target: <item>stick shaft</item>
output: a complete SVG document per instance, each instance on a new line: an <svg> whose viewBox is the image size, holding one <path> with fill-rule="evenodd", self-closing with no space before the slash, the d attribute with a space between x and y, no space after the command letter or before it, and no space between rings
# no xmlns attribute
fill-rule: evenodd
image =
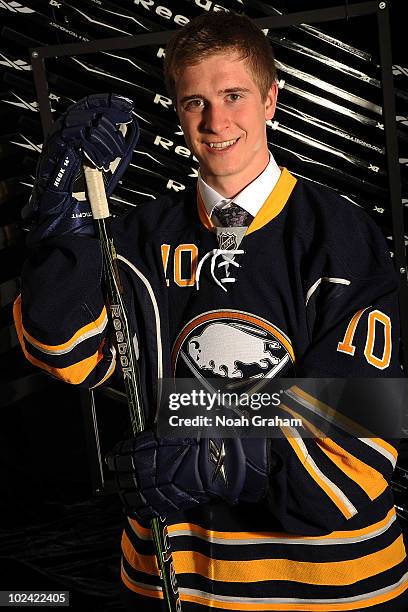
<svg viewBox="0 0 408 612"><path fill-rule="evenodd" d="M114 342L122 373L128 402L132 430L135 435L145 428L145 414L143 409L140 376L130 327L122 295L122 288L116 263L116 253L112 237L108 233L105 219L109 217L109 210L101 171L93 168L84 167L85 177L89 199L100 241L103 260L107 307L114 332ZM181 604L178 592L176 576L169 543L169 538L165 522L158 517L151 520L151 527L154 544L163 587L163 594L168 612L181 612Z"/></svg>

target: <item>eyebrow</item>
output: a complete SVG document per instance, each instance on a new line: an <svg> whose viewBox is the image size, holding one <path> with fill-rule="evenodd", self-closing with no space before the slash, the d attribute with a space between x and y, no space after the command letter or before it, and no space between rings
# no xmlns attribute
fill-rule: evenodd
<svg viewBox="0 0 408 612"><path fill-rule="evenodd" d="M224 89L218 90L217 94L222 95L230 93L249 93L250 89L244 87L240 87L238 86L236 87L232 87ZM182 104L190 100L198 98L205 98L204 94L196 93L194 94L190 94L180 99L179 103Z"/></svg>

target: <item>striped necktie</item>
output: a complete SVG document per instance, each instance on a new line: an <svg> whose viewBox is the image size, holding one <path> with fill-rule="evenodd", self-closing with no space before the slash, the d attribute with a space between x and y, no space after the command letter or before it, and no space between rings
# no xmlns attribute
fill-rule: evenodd
<svg viewBox="0 0 408 612"><path fill-rule="evenodd" d="M222 227L237 227L248 226L252 222L253 216L238 205L232 202L230 204L221 209L216 207L212 214L217 218L219 222Z"/></svg>

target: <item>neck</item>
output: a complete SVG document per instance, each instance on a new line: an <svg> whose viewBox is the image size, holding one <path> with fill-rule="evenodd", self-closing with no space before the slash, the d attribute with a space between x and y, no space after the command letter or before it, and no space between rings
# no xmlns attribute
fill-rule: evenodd
<svg viewBox="0 0 408 612"><path fill-rule="evenodd" d="M200 167L200 173L203 180L218 193L222 196L229 199L233 198L257 178L266 168L269 162L269 152L268 152L265 160L260 164L256 170L252 169L248 169L248 171L243 173L222 176L205 173Z"/></svg>

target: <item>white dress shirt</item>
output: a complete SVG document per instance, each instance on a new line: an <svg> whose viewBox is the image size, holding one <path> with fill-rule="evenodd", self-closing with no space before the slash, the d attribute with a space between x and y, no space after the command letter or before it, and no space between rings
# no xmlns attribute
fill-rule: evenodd
<svg viewBox="0 0 408 612"><path fill-rule="evenodd" d="M202 179L199 171L198 174L198 185L201 196L207 212L210 218L215 208L222 208L227 204L233 201L238 205L255 217L258 212L275 186L279 178L281 171L274 158L270 152L270 157L269 162L264 171L233 198L228 199L222 196ZM212 219L213 224L218 226L218 221L215 215Z"/></svg>

